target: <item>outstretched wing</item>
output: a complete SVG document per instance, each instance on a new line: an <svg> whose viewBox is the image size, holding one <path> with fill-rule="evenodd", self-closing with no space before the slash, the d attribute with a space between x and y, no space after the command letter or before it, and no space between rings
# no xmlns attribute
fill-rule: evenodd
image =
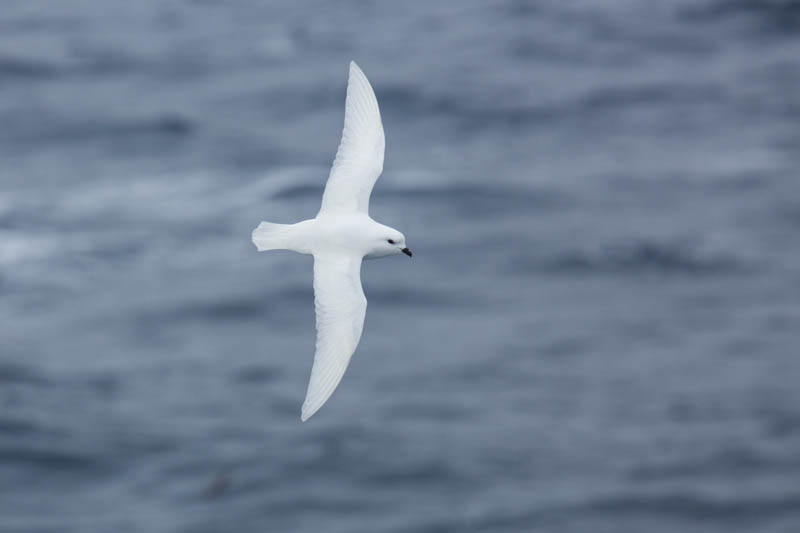
<svg viewBox="0 0 800 533"><path fill-rule="evenodd" d="M319 254L314 256L314 283L317 337L315 355L306 397L302 407L301 418L304 421L314 414L329 398L339 383L359 342L363 327L367 302L362 289L360 277L361 257L337 254Z"/></svg>
<svg viewBox="0 0 800 533"><path fill-rule="evenodd" d="M341 141L324 191L320 213L328 211L356 211L368 213L370 193L383 168L385 140L378 104L372 88L366 77L356 63L351 61L347 91L344 126Z"/></svg>

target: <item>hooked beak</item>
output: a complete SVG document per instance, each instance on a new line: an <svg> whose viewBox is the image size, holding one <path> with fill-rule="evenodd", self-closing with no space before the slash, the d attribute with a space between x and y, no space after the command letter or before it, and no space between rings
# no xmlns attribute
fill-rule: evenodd
<svg viewBox="0 0 800 533"><path fill-rule="evenodd" d="M410 249L408 248L404 248L400 251L410 257L412 257L412 253Z"/></svg>

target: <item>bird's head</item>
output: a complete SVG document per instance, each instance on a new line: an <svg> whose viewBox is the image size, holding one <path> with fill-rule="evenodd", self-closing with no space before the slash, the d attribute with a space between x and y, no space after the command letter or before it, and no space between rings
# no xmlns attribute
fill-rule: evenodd
<svg viewBox="0 0 800 533"><path fill-rule="evenodd" d="M404 235L400 232L391 228L385 227L385 230L377 234L372 251L366 257L373 258L382 257L390 255L401 254L412 256L412 252L406 245L406 240Z"/></svg>

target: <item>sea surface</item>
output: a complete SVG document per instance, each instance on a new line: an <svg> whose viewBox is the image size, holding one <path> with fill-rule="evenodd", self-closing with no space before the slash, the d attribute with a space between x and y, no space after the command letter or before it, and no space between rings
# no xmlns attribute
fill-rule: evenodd
<svg viewBox="0 0 800 533"><path fill-rule="evenodd" d="M334 533L675 532L800 532L800 2L794 0L309 2L217 1L4 0L0 9L0 529L3 533L318 532ZM387 142L384 172L372 195L371 216L404 232L415 255L364 262L362 278L369 305L362 342L338 391L307 424L298 420L315 348L311 258L287 252L256 253L249 234L260 221L293 222L315 216L341 131L349 60L356 60L372 82L380 102Z"/></svg>

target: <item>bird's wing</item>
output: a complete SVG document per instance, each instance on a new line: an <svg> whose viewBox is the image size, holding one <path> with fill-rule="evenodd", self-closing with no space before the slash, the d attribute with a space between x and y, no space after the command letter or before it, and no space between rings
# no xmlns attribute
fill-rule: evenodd
<svg viewBox="0 0 800 533"><path fill-rule="evenodd" d="M339 383L359 342L363 327L367 303L361 286L360 269L362 260L360 256L340 254L315 254L314 259L314 283L317 337L315 355L308 388L300 417L304 422L317 411L328 399Z"/></svg>
<svg viewBox="0 0 800 533"><path fill-rule="evenodd" d="M324 191L320 213L340 211L368 213L370 193L383 168L385 140L378 103L370 83L356 63L351 61L347 91L344 126L341 141Z"/></svg>

